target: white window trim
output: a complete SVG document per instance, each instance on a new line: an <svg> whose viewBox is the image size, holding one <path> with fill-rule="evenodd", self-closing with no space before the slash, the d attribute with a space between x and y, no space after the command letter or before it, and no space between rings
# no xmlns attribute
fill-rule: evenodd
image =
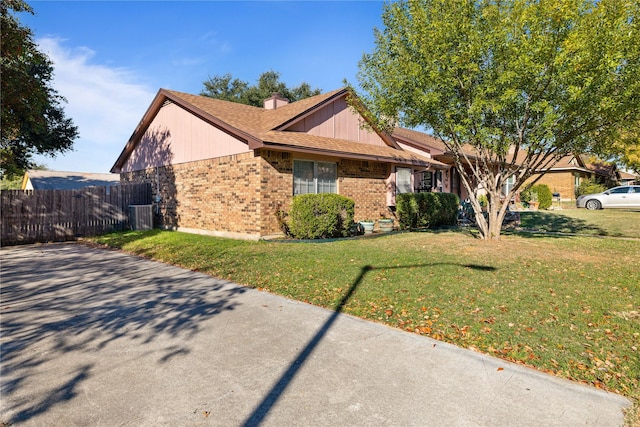
<svg viewBox="0 0 640 427"><path fill-rule="evenodd" d="M403 192L406 193L413 193L415 192L414 183L414 172L412 168L403 167L397 166L395 170L396 175L395 180L395 188L396 186L395 193L398 194L403 194L399 190L398 184L399 180L398 179L400 170L408 170L409 172L409 191Z"/></svg>
<svg viewBox="0 0 640 427"><path fill-rule="evenodd" d="M510 175L506 180L504 183L501 191L505 197L510 193L515 184L515 175Z"/></svg>

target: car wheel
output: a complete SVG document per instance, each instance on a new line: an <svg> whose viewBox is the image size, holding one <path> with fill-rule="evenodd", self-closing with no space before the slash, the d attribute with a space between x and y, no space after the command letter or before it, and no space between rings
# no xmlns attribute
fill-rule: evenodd
<svg viewBox="0 0 640 427"><path fill-rule="evenodd" d="M591 210L597 210L601 209L601 204L598 200L592 199L588 201L587 201L585 205L586 209Z"/></svg>

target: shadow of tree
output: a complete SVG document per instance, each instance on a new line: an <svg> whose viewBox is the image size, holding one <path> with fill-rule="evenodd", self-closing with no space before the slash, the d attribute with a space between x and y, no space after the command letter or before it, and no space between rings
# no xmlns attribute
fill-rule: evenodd
<svg viewBox="0 0 640 427"><path fill-rule="evenodd" d="M35 416L46 412L51 407L59 403L69 401L77 396L76 388L81 382L88 378L92 365L86 365L77 369L77 373L70 379L49 392L46 397L36 404L28 407L20 411L13 417L11 422L13 423L25 421Z"/></svg>
<svg viewBox="0 0 640 427"><path fill-rule="evenodd" d="M442 265L453 265L465 268L488 272L496 271L496 267L473 264L444 263L428 263L424 264L395 266L382 266L374 267L370 265L366 265L361 268L360 272L336 306L332 314L318 330L296 357L289 365L287 369L273 386L260 403L243 423L243 427L253 427L261 424L302 367L318 345L331 328L365 277L369 272L374 270L397 269L408 269L418 267L422 267Z"/></svg>
<svg viewBox="0 0 640 427"><path fill-rule="evenodd" d="M171 165L174 158L174 154L171 143L172 137L169 128L155 127L147 130L135 148L124 167L125 172L121 172L121 181L128 182L147 183L151 184L154 203L154 225L163 228L173 228L179 226L180 218L178 212L178 204L175 171Z"/></svg>
<svg viewBox="0 0 640 427"><path fill-rule="evenodd" d="M30 396L24 385L52 360L75 353L92 352L106 348L114 341L125 338L135 344L149 343L166 336L180 338L180 344L167 347L157 360L160 364L189 353L189 341L200 329L201 322L225 311L235 309L239 303L234 299L247 290L235 284L186 270L166 270L173 267L154 262L141 263L138 258L104 250L92 250L76 244L57 244L44 246L16 247L3 251L1 300L2 328L2 345L0 349L2 368L0 391L3 396L3 421L11 423L27 420L73 397L77 386L91 375L91 365L76 366L71 378L51 387L45 396L38 395ZM9 421L4 418L11 413Z"/></svg>

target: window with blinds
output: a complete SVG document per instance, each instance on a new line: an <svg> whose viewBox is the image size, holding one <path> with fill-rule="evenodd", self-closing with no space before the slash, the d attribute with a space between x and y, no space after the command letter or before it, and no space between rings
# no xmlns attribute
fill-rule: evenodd
<svg viewBox="0 0 640 427"><path fill-rule="evenodd" d="M320 162L300 160L294 160L293 165L293 177L294 181L293 190L294 195L313 193L337 193L337 164L328 162Z"/></svg>

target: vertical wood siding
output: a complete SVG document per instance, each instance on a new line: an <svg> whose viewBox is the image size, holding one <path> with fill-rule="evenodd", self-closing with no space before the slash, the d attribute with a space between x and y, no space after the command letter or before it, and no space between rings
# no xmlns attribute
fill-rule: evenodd
<svg viewBox="0 0 640 427"><path fill-rule="evenodd" d="M1 226L1 246L41 242L71 240L77 237L98 235L108 232L129 228L128 211L129 205L151 204L151 186L137 184L106 187L90 187L78 190L10 190L0 192Z"/></svg>
<svg viewBox="0 0 640 427"><path fill-rule="evenodd" d="M175 104L170 103L162 107L152 122L140 141L123 166L122 172L128 172L172 164L177 164L243 153L249 151L248 145L190 113Z"/></svg>
<svg viewBox="0 0 640 427"><path fill-rule="evenodd" d="M361 127L361 116L353 112L348 106L344 98L339 98L294 124L285 130L308 133L312 135L327 137L374 145L382 146L386 145L379 135L372 131Z"/></svg>

